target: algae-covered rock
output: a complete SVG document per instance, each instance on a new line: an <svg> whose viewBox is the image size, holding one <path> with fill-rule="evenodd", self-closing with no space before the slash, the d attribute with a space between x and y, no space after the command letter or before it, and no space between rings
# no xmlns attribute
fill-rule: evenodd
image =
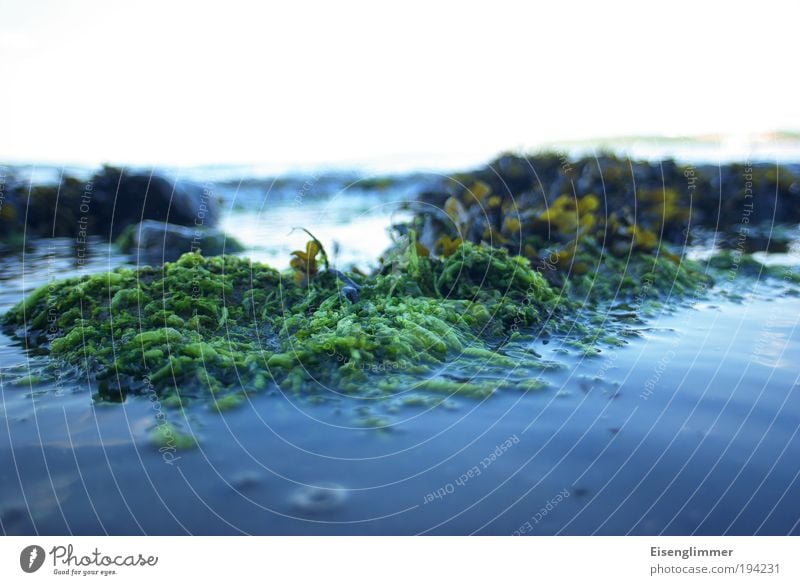
<svg viewBox="0 0 800 585"><path fill-rule="evenodd" d="M455 175L428 188L419 196L423 202L443 210L451 198L459 203L467 228L459 235L468 240L482 237L484 227L491 227L499 234L505 219L518 211L524 232L534 208L558 207L557 200L564 196L577 201L591 195L599 198L601 215L611 215L644 221L643 227L664 227L656 231L663 241L679 244L685 241L684 228L704 226L725 230L742 223L743 216L747 216L750 222L797 223L800 219L800 167L795 164L755 163L710 164L704 165L682 164L670 159L659 161L635 160L604 152L593 156L570 156L554 151L531 155L504 154L484 167ZM460 207L451 201L451 210ZM482 206L483 210L473 209L475 204Z"/></svg>
<svg viewBox="0 0 800 585"><path fill-rule="evenodd" d="M523 256L557 288L570 283L572 293L592 290L591 301L642 294L642 282L651 274L660 279L656 287L647 287L647 296L657 291L681 296L693 281L702 285L705 278L697 265L682 258L682 251L691 241L697 227L723 233L716 242L734 241L734 247L742 244L741 232L749 251L775 249L772 236L775 222L797 223L800 219L800 169L793 165L745 164L713 166L680 165L673 161L634 161L608 154L573 159L556 153L544 153L532 156L504 155L481 169L455 175L420 193L411 225L419 234L419 242L433 254L446 257L464 241L505 248L512 254ZM749 227L767 219L770 226L768 238L760 237Z"/></svg>
<svg viewBox="0 0 800 585"><path fill-rule="evenodd" d="M4 316L4 323L33 344L48 348L55 359L90 371L98 383L100 399L121 399L128 393L155 392L170 404L173 398L212 397L216 409L224 410L242 402L245 395L275 384L287 391L312 394L323 388L348 393L391 392L401 385L427 379L441 365L477 349L489 352L489 342L514 327L550 324L558 310L555 293L527 261L498 250L466 243L447 259L418 256L415 245L401 252L403 270L367 277L324 270L298 279L299 265L294 272L280 273L270 267L231 256L205 257L193 252L160 267L123 268L104 274L69 279L40 288ZM365 384L370 377L390 369L395 374L396 386ZM465 384L464 393L486 394L487 383L479 388ZM360 289L357 298L340 294L348 286Z"/></svg>

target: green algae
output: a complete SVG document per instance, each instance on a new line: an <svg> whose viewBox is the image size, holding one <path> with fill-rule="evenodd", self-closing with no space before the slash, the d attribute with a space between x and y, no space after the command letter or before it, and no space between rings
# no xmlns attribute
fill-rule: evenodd
<svg viewBox="0 0 800 585"><path fill-rule="evenodd" d="M319 266L315 260L322 247L310 244L289 272L281 273L265 265L230 256L208 258L193 252L161 267L122 268L105 274L68 279L38 289L4 316L4 323L34 346L46 347L58 363L90 371L97 383L97 401L118 402L131 393L154 393L164 407L182 407L199 398L220 413L239 406L251 395L275 386L285 392L312 397L327 393L400 398L399 405L428 404L417 397L430 395L487 398L499 392L538 392L547 386L538 373L564 365L541 358L526 346L536 333L560 336L582 356L597 356L607 347L624 346L644 317L670 299L700 295L712 282L701 264L667 254L632 252L626 258L607 253L588 235L581 250L573 255L577 262L595 262L591 271L563 275L561 291L527 259L502 249L464 241L443 258L426 252L411 229L406 240L388 252L382 267L375 275L343 274ZM730 268L731 259L724 255L708 263L718 272ZM778 272L748 260L742 263L751 270ZM357 298L341 294L346 285L358 288Z"/></svg>
<svg viewBox="0 0 800 585"><path fill-rule="evenodd" d="M50 380L48 378L40 375L31 374L23 377L14 379L10 381L11 385L19 387L26 387L39 386Z"/></svg>
<svg viewBox="0 0 800 585"><path fill-rule="evenodd" d="M211 407L218 412L224 412L238 407L247 399L245 393L233 393L218 398L214 397Z"/></svg>
<svg viewBox="0 0 800 585"><path fill-rule="evenodd" d="M576 260L586 267L577 274L570 274L568 278L569 294L574 297L579 297L591 303L604 303L610 300L621 301L635 300L641 303L647 300L664 300L670 298L679 298L693 294L698 290L712 285L713 281L701 263L684 257L677 257L666 250L662 253L631 252L618 256L603 248L593 239L587 239L583 244L583 248L576 256Z"/></svg>
<svg viewBox="0 0 800 585"><path fill-rule="evenodd" d="M492 351L490 344L514 326L546 326L559 310L556 294L526 260L495 249L466 243L445 260L421 255L413 243L397 253L400 269L370 277L318 269L315 258L322 248L311 244L293 272L280 273L269 267L231 256L207 258L193 252L161 267L122 268L105 274L68 279L39 289L5 315L3 322L34 345L46 347L58 362L89 370L98 384L98 400L123 400L128 393L155 393L164 405L181 405L196 398L208 399L213 409L223 411L241 404L247 396L276 384L283 391L308 395L328 389L344 394L397 393L416 384L422 391L485 396L504 386L482 381L450 382L435 373L445 365L460 358L483 362L498 372L513 367L513 361ZM356 302L340 293L343 286L359 286ZM367 383L377 377L381 384Z"/></svg>
<svg viewBox="0 0 800 585"><path fill-rule="evenodd" d="M739 275L751 278L772 279L781 280L788 284L800 285L800 272L795 268L774 264L768 265L759 261L751 254L735 250L722 250L709 259L708 265L717 271L721 278L726 277L732 279Z"/></svg>
<svg viewBox="0 0 800 585"><path fill-rule="evenodd" d="M161 449L182 451L192 449L198 446L197 438L192 434L183 431L175 425L166 421L160 424L153 429L150 434L150 440L153 445Z"/></svg>

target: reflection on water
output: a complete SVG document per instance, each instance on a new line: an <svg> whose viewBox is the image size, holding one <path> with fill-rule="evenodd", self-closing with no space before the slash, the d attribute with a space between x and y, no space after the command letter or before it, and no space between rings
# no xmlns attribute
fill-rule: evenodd
<svg viewBox="0 0 800 585"><path fill-rule="evenodd" d="M93 404L91 383L74 374L46 386L33 385L24 377L48 358L28 354L8 336L0 336L0 383L4 429L0 436L0 520L4 533L147 534L161 533L370 534L402 533L583 534L706 534L797 533L800 516L800 437L800 395L798 379L800 300L765 284L743 294L743 301L719 298L659 316L642 328L642 337L593 359L565 353L558 339L534 346L543 359L557 359L569 367L540 374L551 386L540 392L499 394L485 400L450 398L438 407L421 401L416 407L337 396L313 403L278 393L256 396L241 408L220 414L198 405L187 410L186 423L201 439L200 447L168 462L146 438L156 421L153 403L137 396L120 405ZM401 193L367 194L314 198L264 197L252 212L231 210L223 226L248 246L246 254L281 266L305 236L287 236L287 226L306 226L325 242L339 241L339 263L367 267L389 242L385 227L399 220ZM69 241L40 242L23 257L0 257L0 312L33 287L78 271ZM127 261L107 247L95 242L85 272L102 271ZM365 415L385 422L382 430L362 427Z"/></svg>

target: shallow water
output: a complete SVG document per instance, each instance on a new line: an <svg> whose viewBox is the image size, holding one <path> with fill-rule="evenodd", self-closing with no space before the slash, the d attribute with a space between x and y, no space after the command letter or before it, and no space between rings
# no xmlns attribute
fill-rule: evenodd
<svg viewBox="0 0 800 585"><path fill-rule="evenodd" d="M198 449L163 456L147 439L161 406L145 397L130 397L123 405L93 404L91 385L70 372L45 387L14 383L47 362L47 357L27 354L18 342L0 334L0 389L4 428L0 434L0 521L5 534L300 534L597 534L800 534L800 437L799 335L800 299L785 293L777 282L750 286L723 282L719 288L740 294L741 298L717 294L663 313L641 325L641 336L596 358L584 358L555 339L533 342L535 351L568 367L539 374L550 386L536 393L505 392L484 400L450 397L439 406L397 407L395 402L336 397L317 404L276 392L255 396L243 407L221 414L199 404L188 409L186 426L201 439ZM297 198L291 194L268 198L254 191L242 205L231 205L223 227L247 244L245 255L279 264L307 238L286 228L302 220L322 241L340 241L339 263L368 267L389 241L385 227L402 219L403 191ZM75 265L70 241L40 242L23 257L0 257L0 313L34 287L73 273L104 271L128 260L96 242L85 267ZM383 428L365 428L364 420L378 420Z"/></svg>

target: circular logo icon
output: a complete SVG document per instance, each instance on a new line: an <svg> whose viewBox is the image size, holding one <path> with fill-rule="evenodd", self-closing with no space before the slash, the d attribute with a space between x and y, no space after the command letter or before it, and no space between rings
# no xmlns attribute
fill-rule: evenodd
<svg viewBox="0 0 800 585"><path fill-rule="evenodd" d="M20 565L22 570L27 573L33 573L40 569L45 560L45 552L43 548L37 545L30 545L23 549L20 555Z"/></svg>

